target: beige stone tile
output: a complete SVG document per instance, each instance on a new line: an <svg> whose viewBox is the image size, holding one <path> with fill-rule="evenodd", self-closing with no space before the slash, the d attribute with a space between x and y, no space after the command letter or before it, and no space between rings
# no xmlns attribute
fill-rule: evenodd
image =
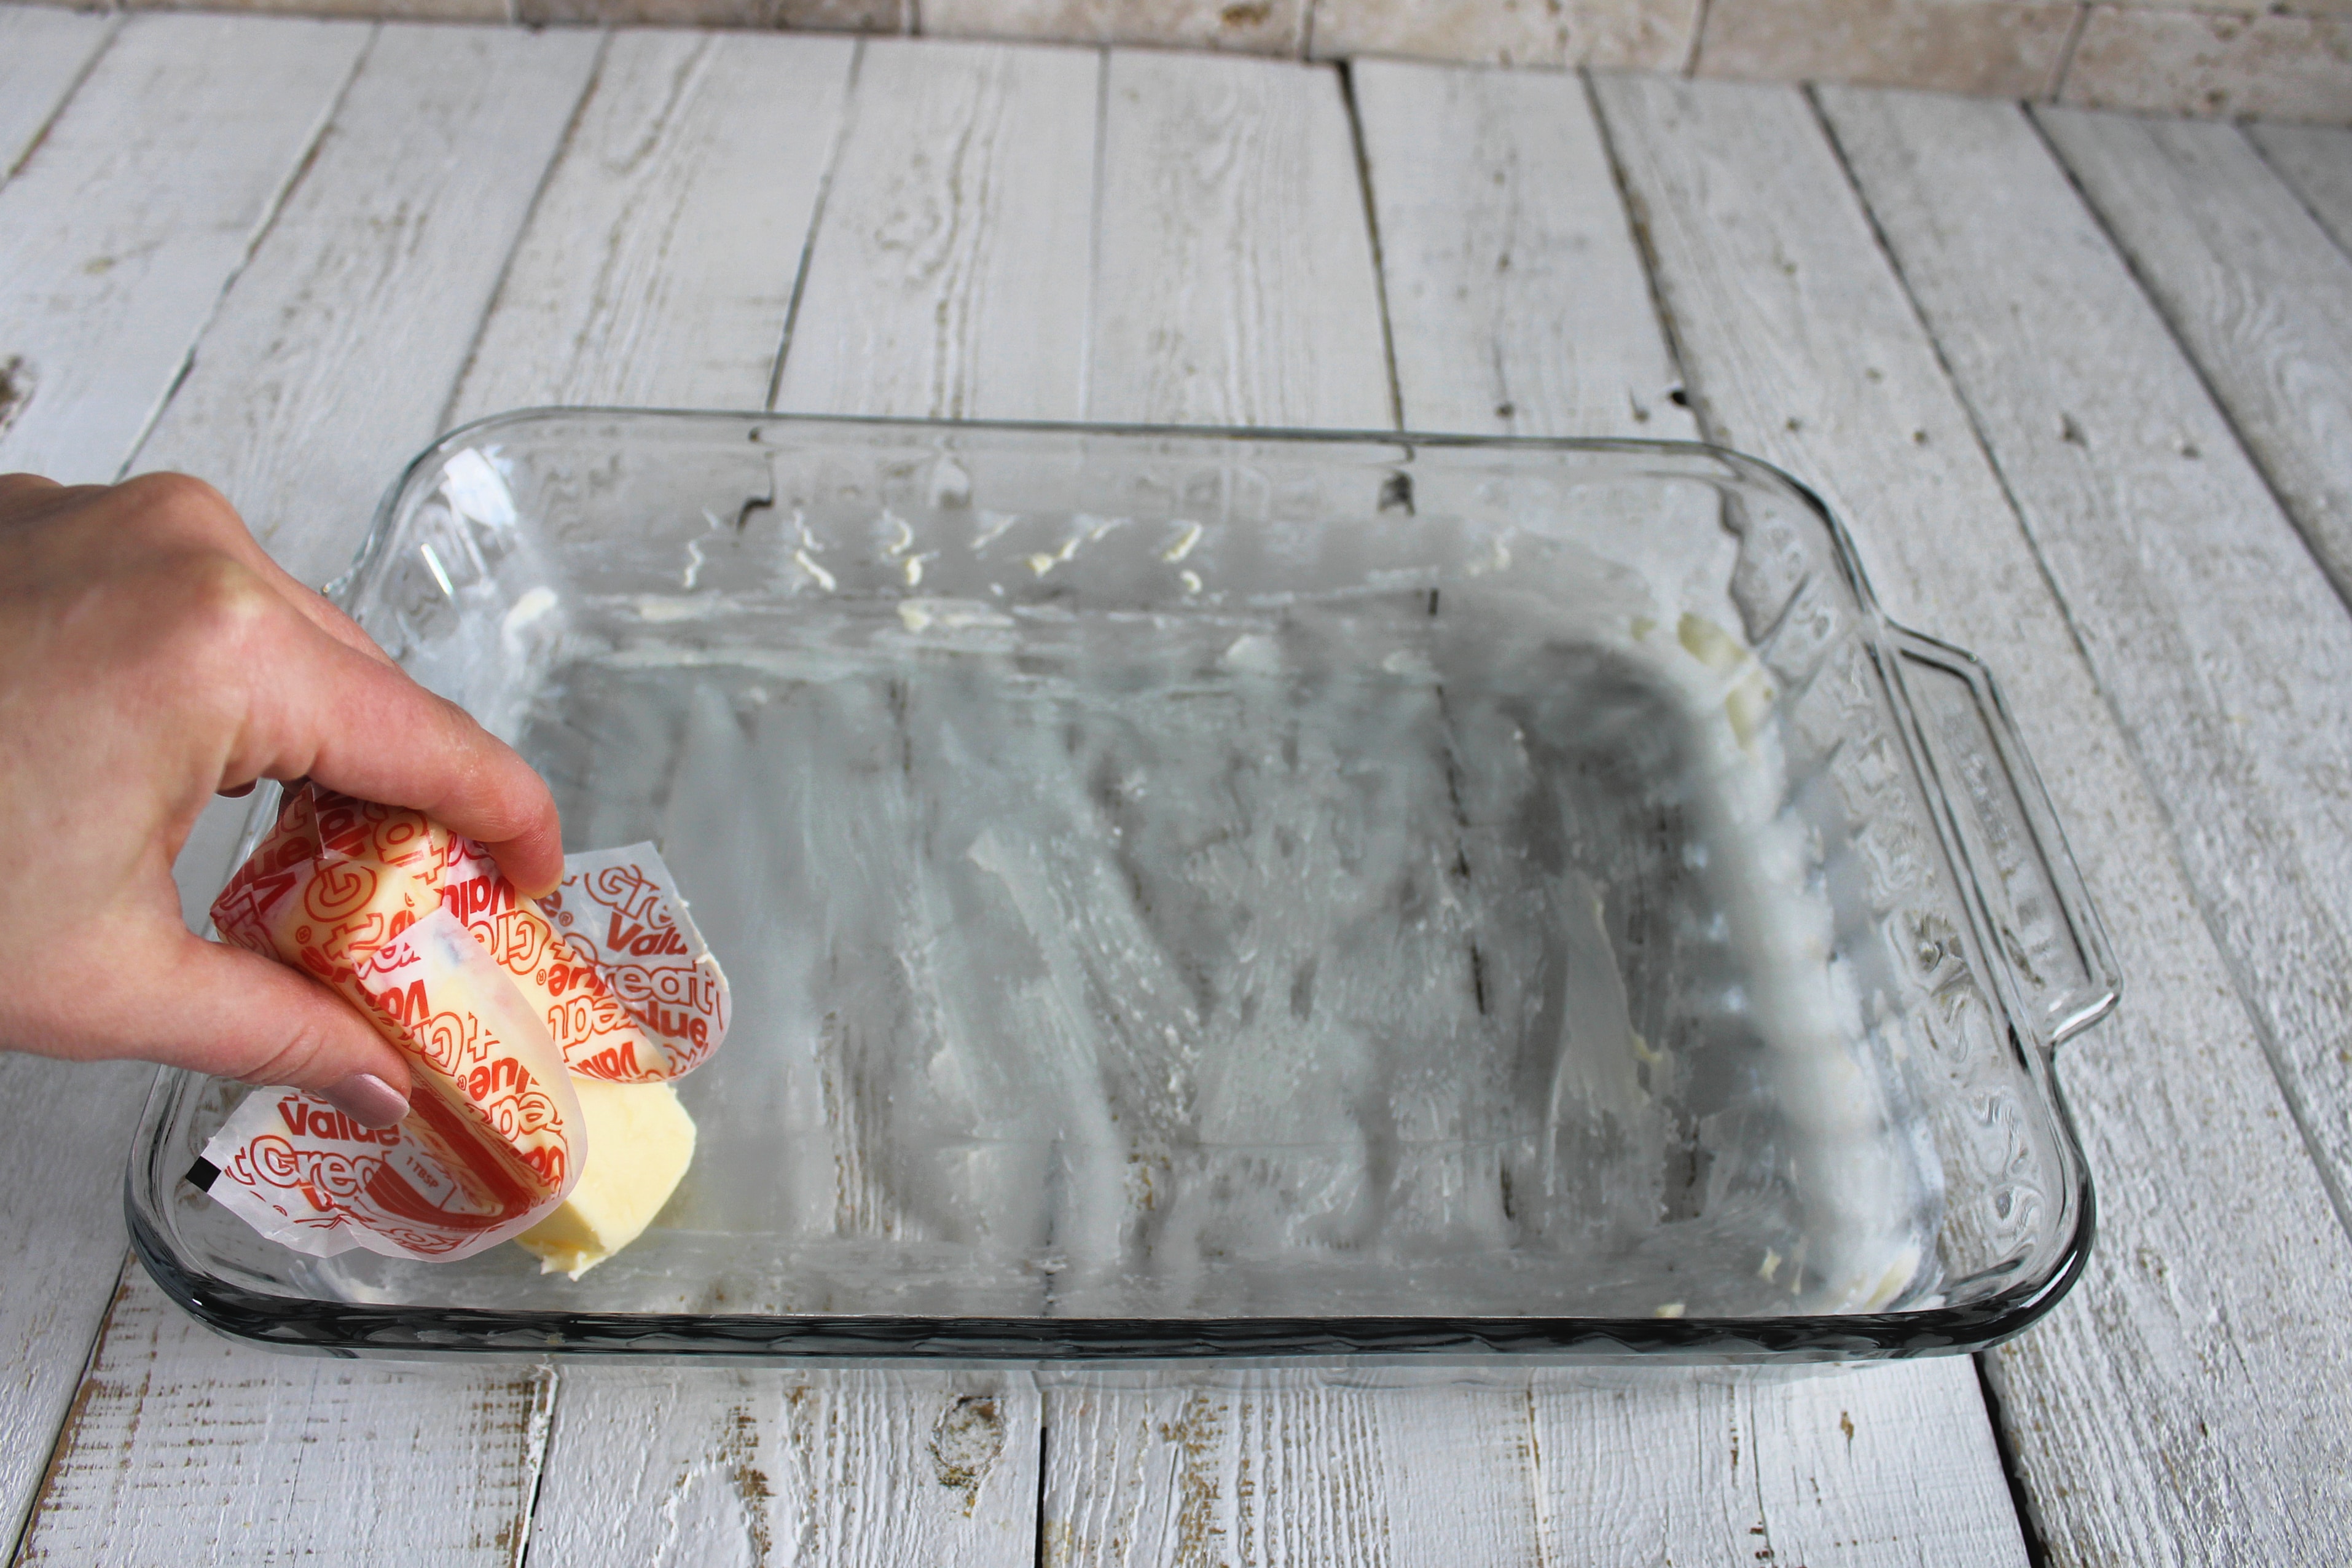
<svg viewBox="0 0 2352 1568"><path fill-rule="evenodd" d="M919 0L919 28L925 35L1202 48L1274 55L1296 55L1303 51L1307 0Z"/></svg>
<svg viewBox="0 0 2352 1568"><path fill-rule="evenodd" d="M2078 7L2072 0L1712 0L1697 50L1696 75L1768 80L1823 80L2021 98L2046 97L2053 89Z"/></svg>
<svg viewBox="0 0 2352 1568"><path fill-rule="evenodd" d="M2059 95L2063 102L2087 107L2215 116L2238 116L2352 125L2352 19L2273 15L2252 17L2226 14L2167 11L2104 4L2093 7Z"/></svg>
<svg viewBox="0 0 2352 1568"><path fill-rule="evenodd" d="M2112 4L2122 8L2256 15L2317 16L2352 16L2352 0L2102 0L2102 4Z"/></svg>
<svg viewBox="0 0 2352 1568"><path fill-rule="evenodd" d="M507 0L116 0L122 8L135 10L184 10L254 12L258 14L334 18L359 17L426 21L506 23L510 19Z"/></svg>
<svg viewBox="0 0 2352 1568"><path fill-rule="evenodd" d="M1315 0L1310 50L1321 59L1375 55L1527 66L1591 65L1605 68L1680 70L1686 63L1697 23L1700 0Z"/></svg>
<svg viewBox="0 0 2352 1568"><path fill-rule="evenodd" d="M520 19L527 23L719 26L725 27L898 33L908 31L911 21L909 0L516 0Z"/></svg>

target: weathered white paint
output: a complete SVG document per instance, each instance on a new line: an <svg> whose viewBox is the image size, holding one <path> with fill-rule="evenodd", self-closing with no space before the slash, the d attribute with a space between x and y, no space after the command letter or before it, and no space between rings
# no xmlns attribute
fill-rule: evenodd
<svg viewBox="0 0 2352 1568"><path fill-rule="evenodd" d="M583 95L603 39L583 30L386 26L310 163L206 331L189 370L132 467L195 470L223 489L266 547L298 578L320 584L348 565L386 485L434 435L539 184Z"/></svg>
<svg viewBox="0 0 2352 1568"><path fill-rule="evenodd" d="M512 1563L519 1560L546 1433L552 1374L530 1365L423 1365L290 1357L255 1351L212 1334L172 1305L135 1265L128 1272L73 1408L17 1558L18 1564L169 1563Z"/></svg>
<svg viewBox="0 0 2352 1568"><path fill-rule="evenodd" d="M1688 411L1664 395L1678 379L1581 79L1359 65L1356 88L1377 211L1405 423L1413 427L1601 437L1693 437L1698 431ZM1677 1372L1634 1376L1604 1397L1574 1382L1539 1386L1524 1400L1539 1467L1534 1480L1546 1560L1591 1562L1716 1561L1769 1546L1791 1560L1822 1563L1868 1542L1861 1559L2015 1561L2022 1551L1974 1377L1963 1363L1881 1371L1840 1381L1842 1426L1813 1417L1803 1384L1737 1384ZM1852 1426L1902 1437L1939 1479L1939 1495L1853 1485ZM1837 1499L1834 1524L1821 1516L1823 1497Z"/></svg>
<svg viewBox="0 0 2352 1568"><path fill-rule="evenodd" d="M2341 595L2352 600L2352 257L2342 251L2234 125L2050 110L2038 116L2079 185L2221 401L2236 430Z"/></svg>
<svg viewBox="0 0 2352 1568"><path fill-rule="evenodd" d="M1206 1370L1144 1386L1131 1378L1048 1389L1041 1563L1058 1568L1099 1564L1318 1564L1367 1563L1527 1563L1540 1560L1525 1392L1417 1378L1410 1387L1380 1387L1380 1379L1276 1373L1219 1375Z"/></svg>
<svg viewBox="0 0 2352 1568"><path fill-rule="evenodd" d="M367 28L163 18L131 23L0 197L0 362L26 355L37 404L0 441L0 469L38 465L83 479L111 478L170 380L213 299L275 203L368 36ZM82 1067L13 1056L0 1058L0 1247L13 1261L0 1275L0 1516L13 1533L26 1517L122 1267L121 1165L154 1069L138 1063ZM0 169L14 164L116 26L112 21L11 8L0 14ZM247 102L231 61L271 97L268 103ZM61 353L72 362L52 377L41 369ZM220 115L203 138L192 128Z"/></svg>
<svg viewBox="0 0 2352 1568"><path fill-rule="evenodd" d="M1687 410L1668 399L1679 379L1649 300L1648 286L1580 75L1534 71L1495 71L1365 60L1353 65L1353 82L1381 248L1381 268L1404 422L1412 429L1529 435L1694 438L1696 428Z"/></svg>
<svg viewBox="0 0 2352 1568"><path fill-rule="evenodd" d="M1542 1562L1645 1568L1656 1563L1953 1566L2024 1563L2027 1559L1971 1369L1965 1360L1940 1360L1828 1372L1570 1374L1539 1378L1517 1417L1536 1454L1540 1476Z"/></svg>
<svg viewBox="0 0 2352 1568"><path fill-rule="evenodd" d="M469 361L447 422L453 425L504 409L547 404L756 408L765 402L818 192L835 143L856 44L844 38L630 30L614 35L592 91L539 200Z"/></svg>
<svg viewBox="0 0 2352 1568"><path fill-rule="evenodd" d="M1248 1388L1205 1379L1163 1393L1057 1390L1045 1428L1019 1383L922 1387L721 1371L387 1369L257 1357L185 1325L138 1279L115 1315L27 1547L33 1561L359 1559L513 1560L552 1410L544 1501L577 1494L584 1510L541 1509L541 1560L1026 1559L1045 1440L1045 1559L1145 1561L1188 1542L1208 1559L1599 1561L2015 1562L2018 1548L1962 1363L1927 1363L1773 1388L1670 1377L1518 1389ZM2342 1351L2328 1330L2347 1285L2345 1249L2164 838L2165 826L1944 379L1797 99L1702 88L1645 104L1639 83L1602 88L1709 429L1831 488L1898 612L1995 658L2105 907L2133 990L2120 1020L2068 1047L2060 1064L2102 1182L2105 1239L2074 1301L1994 1361L2011 1431L2057 1562L2340 1559ZM1096 304L1095 377L1121 363L1158 375L1190 418L1388 423L1376 318L1328 257L1272 268L1252 251L1240 186L1276 184L1227 130L1186 154L1164 140L1119 155L1116 106L1103 170L1129 240L1094 273L1096 295L1118 294L1150 353L1105 357ZM562 225L631 211L627 158L603 183L559 170L540 204L550 228L525 240L499 310L532 299L520 257L543 245L541 286L569 301L519 335L550 384L599 389L667 362L697 293L666 267L763 286L747 258L692 253L707 223L769 224L788 277L798 245L774 207L794 178L681 201L668 256L603 250L636 304L562 290ZM0 1282L0 1344L26 1346L0 1412L9 1459L29 1484L105 1288L90 1289L82 1209L5 1212L0 1240L29 1261ZM1606 241L1590 197L1561 221L1577 130L1537 118L1509 178L1543 205L1534 215L1443 196L1367 124L1371 158L1430 196L1432 275L1451 243ZM1 1180L24 1165L60 1182L81 1075L12 1062L0 1083ZM974 386L972 413L1054 382L1003 386L895 321L937 302L916 289L877 314L909 359L851 388ZM986 297L1022 264L966 242L987 216L956 220L937 296L978 277L974 319L1051 332L1046 289L1026 310ZM1474 300L1464 352L1492 352L1498 321L1539 320L1591 363L1593 300L1545 310L1542 291ZM1356 369L1325 416L1255 322L1279 315ZM697 118L722 55L618 41L702 65L674 112L652 107L648 164ZM1520 374L1513 420L1538 430L1607 402ZM1136 237L1175 227L1178 262L1207 278L1168 278ZM2004 322L2007 303L1945 321L1945 344ZM1382 197L1392 309L1412 273ZM1428 385L1453 385L1466 426L1480 383L1439 363ZM1372 377L1338 335L1347 320L1370 321ZM1218 89L1223 124L1282 117ZM1929 168L1908 200L1939 213L1942 170ZM625 1470L609 1438L677 1465ZM756 356L714 352L707 363L747 374ZM663 345L570 353L576 331L612 345ZM1293 134L1294 163L1330 138ZM1344 249L1362 220L1321 231ZM1638 353L1630 328L1601 346Z"/></svg>
<svg viewBox="0 0 2352 1568"><path fill-rule="evenodd" d="M0 1255L11 1260L0 1273L0 1527L14 1541L35 1493L124 1262L121 1189L122 1163L154 1069L141 1064L81 1065L0 1053Z"/></svg>
<svg viewBox="0 0 2352 1568"><path fill-rule="evenodd" d="M137 453L133 468L194 471L221 487L266 545L300 578L322 584L349 563L384 488L410 455L437 433L451 385L545 165L580 94L596 46L593 36L571 31L537 37L481 28L385 28L318 153L247 268L221 302L190 372ZM220 802L205 812L175 864L185 919L201 931L210 900L226 878L246 813L241 804Z"/></svg>
<svg viewBox="0 0 2352 1568"><path fill-rule="evenodd" d="M1378 428L1395 422L1370 247L1349 125L1336 73L1328 68L1210 57L1119 51L1110 55L1107 81L1087 404L1088 417L1105 421Z"/></svg>
<svg viewBox="0 0 2352 1568"><path fill-rule="evenodd" d="M181 468L215 479L293 570L317 577L346 557L383 483L432 431L536 187L583 89L600 41L594 35L387 26L368 55L307 168L196 347L195 363L141 452L139 466ZM528 1372L463 1365L392 1372L299 1361L223 1342L179 1317L135 1268L62 1437L26 1541L32 1561L381 1561L396 1522L402 1552L419 1561L512 1563L520 1550L552 1384Z"/></svg>
<svg viewBox="0 0 2352 1568"><path fill-rule="evenodd" d="M700 1368L670 1370L565 1364L528 1557L532 1564L643 1563L698 1568L766 1563L1013 1565L1035 1562L1038 1394L1024 1378L922 1372L799 1373Z"/></svg>
<svg viewBox="0 0 2352 1568"><path fill-rule="evenodd" d="M2280 124L2250 124L2242 129L2273 168L2293 186L2313 213L2344 247L2352 252L2352 130L2328 127Z"/></svg>
<svg viewBox="0 0 2352 1568"><path fill-rule="evenodd" d="M853 118L814 246L774 405L781 410L955 417L1076 418L1086 336L1100 55L1095 51L872 41L861 60Z"/></svg>
<svg viewBox="0 0 2352 1568"><path fill-rule="evenodd" d="M0 184L14 172L120 25L118 18L37 6L0 5Z"/></svg>
<svg viewBox="0 0 2352 1568"><path fill-rule="evenodd" d="M1804 101L1791 90L1611 81L1598 87L1624 174L1658 261L1661 293L1710 435L1781 464L1818 487L1848 521L1889 609L1917 626L1980 648L1993 660L2107 921L2128 984L2117 1017L2067 1046L2057 1065L2100 1188L2101 1235L2084 1281L2050 1319L1990 1359L2004 1400L2003 1425L2053 1562L2222 1561L2216 1535L2276 1542L2270 1469L2325 1460L2306 1429L2341 1359L2317 1303L2344 1292L2346 1250L2166 839L2167 828L1947 375ZM1913 210L1933 214L1941 199L1937 178L1913 186ZM1891 95L1838 94L1837 112L1901 101ZM1894 222L1893 192L1874 179L1879 220ZM1858 124L1848 148L1895 132Z"/></svg>
<svg viewBox="0 0 2352 1568"><path fill-rule="evenodd" d="M841 40L645 33L618 35L535 210L481 334L456 407L461 419L502 407L562 402L752 408L767 398L821 184L835 162L855 47ZM797 1374L709 1367L655 1370L576 1363L562 1366L528 1557L532 1563L840 1562L1009 1563L1032 1560L1036 1494L1037 1398L1021 1379L910 1377L868 1373ZM945 82L962 51L917 50L899 72L921 101L923 64L935 57ZM857 72L861 100L873 78Z"/></svg>
<svg viewBox="0 0 2352 1568"><path fill-rule="evenodd" d="M2279 790L2279 774L2340 794L2345 775L2313 752L2343 745L2347 618L2156 317L2018 111L2009 107L1838 92L1823 99L1903 268L2165 816L2209 926L2232 961L2221 974L2188 962L2198 947L2185 929L2125 960L2153 1040L2116 1060L2110 1085L2061 1058L2106 1189L2105 1238L2086 1290L2105 1343L2037 1334L1989 1357L2058 1562L2341 1563L2352 1550L2352 1444L2341 1422L2348 1355L2335 1324L2352 1269L2282 1115L2242 1047L2218 1052L2173 1009L2207 1008L2227 977L2270 1030L2273 1063L2285 1062L2326 1147L2342 1158L2344 1089L2340 902L2341 807ZM2091 853L2116 877L2160 839L2137 828L2105 837ZM2122 891L2106 901L2118 926L2149 910Z"/></svg>
<svg viewBox="0 0 2352 1568"><path fill-rule="evenodd" d="M151 16L128 21L17 175L0 190L0 363L19 362L10 374L21 401L0 437L0 471L26 469L69 482L110 481L171 387L200 331L309 150L373 30L366 26L246 17Z"/></svg>

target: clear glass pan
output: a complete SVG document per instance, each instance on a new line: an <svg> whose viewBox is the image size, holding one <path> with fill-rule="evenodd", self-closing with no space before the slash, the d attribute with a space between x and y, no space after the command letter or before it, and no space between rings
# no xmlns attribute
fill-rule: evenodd
<svg viewBox="0 0 2352 1568"><path fill-rule="evenodd" d="M553 785L573 849L655 839L736 988L731 1038L679 1091L701 1127L694 1169L646 1237L574 1283L509 1247L456 1265L299 1257L261 1240L184 1179L242 1089L166 1070L151 1097L127 1183L133 1244L165 1290L214 1328L288 1349L1052 1362L1236 1357L1849 1359L1968 1350L2019 1331L2072 1285L2091 1241L2092 1187L2052 1079L2051 1050L2112 1006L2118 984L2095 918L2011 721L1977 661L1885 620L1839 526L1801 485L1735 453L1685 445L987 425L570 410L508 414L445 437L395 484L337 598L411 670L516 743Z"/></svg>

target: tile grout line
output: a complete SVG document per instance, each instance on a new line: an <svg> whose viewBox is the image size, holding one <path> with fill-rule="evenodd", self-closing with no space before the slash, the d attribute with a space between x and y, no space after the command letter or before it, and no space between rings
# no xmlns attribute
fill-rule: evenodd
<svg viewBox="0 0 2352 1568"><path fill-rule="evenodd" d="M2080 0L2048 85L2046 102L2056 104L2062 100L2083 35L2086 29L2092 8L2092 0Z"/></svg>
<svg viewBox="0 0 2352 1568"><path fill-rule="evenodd" d="M2138 737L2102 678L2082 627L2058 582L2006 471L1997 457L1977 411L1925 315L1911 283L1866 196L1814 89L1804 94L1890 268L1928 342L2062 616L2167 834L2166 852L2231 979L2233 994L2254 1034L2343 1235L2352 1238L2352 1212L2313 1126L2309 1108L2294 1088L2268 1011L2260 1005L2233 950L2223 939L2221 928L2205 889L2192 875L2179 847L2179 829L2170 803L2156 787ZM2043 136L2045 148L2071 184L2072 174ZM2039 123L2027 108L2014 108L2039 134Z"/></svg>

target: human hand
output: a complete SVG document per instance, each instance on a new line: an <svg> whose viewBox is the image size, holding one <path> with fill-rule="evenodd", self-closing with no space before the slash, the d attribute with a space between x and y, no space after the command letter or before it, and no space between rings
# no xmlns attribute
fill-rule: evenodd
<svg viewBox="0 0 2352 1568"><path fill-rule="evenodd" d="M508 747L398 669L354 623L270 561L219 492L183 475L152 475L115 486L62 487L30 475L0 475L0 1046L71 1059L145 1058L247 1081L311 1089L369 1126L388 1126L404 1113L411 1081L404 1061L360 1014L317 981L257 955L198 938L185 928L171 868L211 795L305 776L357 797L415 808L485 845L526 894L551 890L563 870L557 811L542 780Z"/></svg>

